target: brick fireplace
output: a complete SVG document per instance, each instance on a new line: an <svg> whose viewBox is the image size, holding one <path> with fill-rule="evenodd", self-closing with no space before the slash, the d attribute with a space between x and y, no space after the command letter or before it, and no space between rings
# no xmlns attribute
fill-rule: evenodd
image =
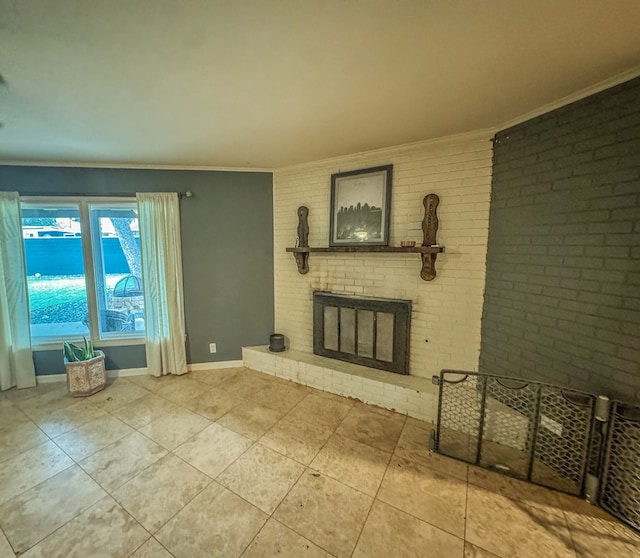
<svg viewBox="0 0 640 558"><path fill-rule="evenodd" d="M246 365L322 389L354 397L427 420L434 420L436 389L430 378L444 368L477 370L484 282L491 178L492 133L482 132L325 160L276 170L274 174L274 212L275 330L287 336L289 349L276 357L265 349L249 348L244 353ZM313 253L308 274L300 275L292 254L286 251L297 239L298 206L309 207L309 246L327 246L329 237L329 210L332 173L361 169L393 163L393 178L389 242L397 247L403 239L421 242L424 211L422 200L427 193L435 193L440 197L438 242L447 249L438 259L438 276L428 283L420 278L421 260L418 254L386 253ZM409 375L390 373L370 366L330 359L314 354L313 325L313 296L315 291L327 291L344 296L411 300L411 326L408 336Z"/></svg>
<svg viewBox="0 0 640 558"><path fill-rule="evenodd" d="M274 172L274 212L275 330L288 337L290 349L313 354L313 295L315 291L327 291L348 296L411 300L411 329L409 335L409 375L430 379L444 368L477 370L479 353L490 195L492 146L490 132L369 152L281 169ZM293 255L285 250L296 242L298 221L297 208L303 205L309 208L309 246L327 246L329 239L329 208L332 173L384 165L394 164L389 241L391 246L398 246L402 240L422 241L423 197L432 191L440 197L438 241L447 251L438 257L438 276L428 283L420 278L421 260L419 254L383 253L314 253L310 259L309 273L299 274Z"/></svg>

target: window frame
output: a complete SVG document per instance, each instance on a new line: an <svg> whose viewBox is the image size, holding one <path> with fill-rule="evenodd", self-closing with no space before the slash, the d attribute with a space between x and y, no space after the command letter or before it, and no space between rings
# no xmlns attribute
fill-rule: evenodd
<svg viewBox="0 0 640 558"><path fill-rule="evenodd" d="M145 341L145 331L121 332L111 332L105 337L101 336L97 295L96 274L94 263L95 256L94 251L95 233L91 220L91 206L100 205L136 204L135 197L76 196L20 196L21 210L23 206L57 205L77 206L79 212L84 271L87 299L89 338L96 344L103 346L116 346L143 345ZM58 337L52 336L31 337L32 347L43 350L59 349L63 341L77 342L82 341L82 337L68 336ZM31 319L28 320L31 328ZM25 267L25 279L27 278Z"/></svg>

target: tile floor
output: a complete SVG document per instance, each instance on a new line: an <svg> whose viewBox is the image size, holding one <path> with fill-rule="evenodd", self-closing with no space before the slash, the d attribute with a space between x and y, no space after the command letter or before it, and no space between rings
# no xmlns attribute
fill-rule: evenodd
<svg viewBox="0 0 640 558"><path fill-rule="evenodd" d="M30 390L13 390L0 394L0 557L74 557L193 558L202 557L435 557L476 558L625 557L640 556L640 537L600 510L578 500L432 454L426 449L430 424L245 369L225 369L157 379L148 376L116 380L103 391L87 399L69 398L64 384L45 384Z"/></svg>

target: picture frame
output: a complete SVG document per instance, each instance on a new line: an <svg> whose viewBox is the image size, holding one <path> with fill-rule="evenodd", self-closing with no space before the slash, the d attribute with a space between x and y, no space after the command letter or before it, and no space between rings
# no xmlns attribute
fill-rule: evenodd
<svg viewBox="0 0 640 558"><path fill-rule="evenodd" d="M331 174L330 232L329 247L347 246L388 246L389 240L392 176L393 164L364 169Z"/></svg>

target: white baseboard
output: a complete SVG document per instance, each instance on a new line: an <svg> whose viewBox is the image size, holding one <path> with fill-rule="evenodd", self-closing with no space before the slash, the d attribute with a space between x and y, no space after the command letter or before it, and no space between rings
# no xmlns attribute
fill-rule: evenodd
<svg viewBox="0 0 640 558"><path fill-rule="evenodd" d="M106 373L109 378L119 377L142 376L150 374L146 367L144 368L121 369L111 370L107 370Z"/></svg>
<svg viewBox="0 0 640 558"><path fill-rule="evenodd" d="M51 383L60 382L66 382L66 373L61 374L57 374L45 375L36 376L36 380L37 384Z"/></svg>
<svg viewBox="0 0 640 558"><path fill-rule="evenodd" d="M232 368L243 367L243 360L234 360L230 361L220 361L214 362L196 363L188 364L188 371L207 370L215 369Z"/></svg>
<svg viewBox="0 0 640 558"><path fill-rule="evenodd" d="M106 370L107 378L111 378L148 375L148 368L133 368L131 369L126 369ZM66 382L66 374L64 373L58 374L44 375L36 376L36 380L38 384L61 382Z"/></svg>
<svg viewBox="0 0 640 558"><path fill-rule="evenodd" d="M188 364L188 371L205 370L243 367L243 360L233 360L231 361L223 361ZM106 370L108 378L126 377L147 375L149 372L147 368L131 368L133 369ZM36 380L38 384L61 382L66 382L66 373L59 374L43 375L36 376Z"/></svg>

